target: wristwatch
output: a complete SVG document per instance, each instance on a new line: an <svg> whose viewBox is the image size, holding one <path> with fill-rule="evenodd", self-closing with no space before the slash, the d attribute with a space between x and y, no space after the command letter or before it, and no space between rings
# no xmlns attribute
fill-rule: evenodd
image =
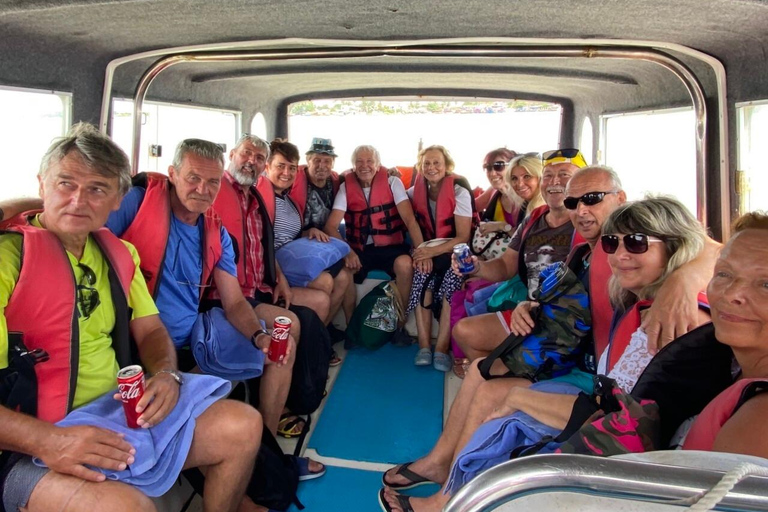
<svg viewBox="0 0 768 512"><path fill-rule="evenodd" d="M270 332L266 330L266 324L264 320L260 320L261 328L257 330L252 334L251 339L251 340L255 347L257 345L256 341L259 336L264 335L271 336Z"/></svg>
<svg viewBox="0 0 768 512"><path fill-rule="evenodd" d="M512 231L512 226L508 223L504 225L503 230L504 232L508 233Z"/></svg>
<svg viewBox="0 0 768 512"><path fill-rule="evenodd" d="M162 369L154 374L155 376L164 373L171 375L176 382L179 386L183 385L184 381L183 377L181 373L175 370L171 369Z"/></svg>

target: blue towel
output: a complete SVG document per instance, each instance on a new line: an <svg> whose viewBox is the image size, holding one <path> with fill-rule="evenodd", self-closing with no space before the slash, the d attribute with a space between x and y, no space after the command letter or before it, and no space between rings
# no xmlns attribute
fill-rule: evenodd
<svg viewBox="0 0 768 512"><path fill-rule="evenodd" d="M557 436L561 431L541 423L525 413L518 411L509 416L492 420L483 424L477 429L468 443L457 457L453 466L444 493L453 494L483 471L509 460L511 452L518 447L538 442L546 436ZM545 381L532 385L530 389L544 392L574 395L579 393L580 389L565 383Z"/></svg>
<svg viewBox="0 0 768 512"><path fill-rule="evenodd" d="M92 425L124 434L126 440L136 451L135 462L123 471L115 471L98 468L91 468L105 474L108 479L120 481L134 486L150 497L160 496L167 492L178 478L190 448L196 423L195 419L213 403L227 395L231 388L231 383L213 376L194 374L184 374L184 380L177 405L161 423L149 429L132 429L127 427L122 402L113 398L114 391L106 394L88 404L73 411L56 425L63 427L81 425ZM45 467L41 460L35 459L35 464Z"/></svg>
<svg viewBox="0 0 768 512"><path fill-rule="evenodd" d="M350 248L344 241L331 237L327 243L312 239L300 237L282 246L275 254L277 262L290 285L296 287L305 287L320 275L323 271L336 263L349 253Z"/></svg>
<svg viewBox="0 0 768 512"><path fill-rule="evenodd" d="M262 376L265 355L263 351L255 347L252 342L226 320L225 312L220 308L214 308L206 312L199 314L192 331L191 338L191 348L195 359L201 371L206 374L213 375L230 380L245 380Z"/></svg>

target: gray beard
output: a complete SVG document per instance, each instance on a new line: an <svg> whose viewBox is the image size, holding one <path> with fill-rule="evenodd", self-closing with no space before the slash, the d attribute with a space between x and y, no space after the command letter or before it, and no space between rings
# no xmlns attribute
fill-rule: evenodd
<svg viewBox="0 0 768 512"><path fill-rule="evenodd" d="M256 181L256 177L246 174L238 169L236 170L230 170L232 176L237 183L243 186L249 187L253 185Z"/></svg>

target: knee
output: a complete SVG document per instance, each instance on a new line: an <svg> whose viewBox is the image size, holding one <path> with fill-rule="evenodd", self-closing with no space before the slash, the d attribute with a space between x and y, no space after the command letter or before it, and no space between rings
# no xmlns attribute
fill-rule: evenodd
<svg viewBox="0 0 768 512"><path fill-rule="evenodd" d="M216 439L210 441L224 447L230 448L232 452L245 453L255 456L261 441L263 422L261 414L254 408L244 403L225 399L222 403L224 410L217 412L217 424L214 430Z"/></svg>
<svg viewBox="0 0 768 512"><path fill-rule="evenodd" d="M411 257L407 255L402 255L395 259L393 266L393 269L397 277L398 276L408 277L412 276L413 270Z"/></svg>
<svg viewBox="0 0 768 512"><path fill-rule="evenodd" d="M337 275L334 280L336 289L345 290L347 289L352 281L352 276L351 272L347 269L343 268Z"/></svg>
<svg viewBox="0 0 768 512"><path fill-rule="evenodd" d="M157 509L151 499L142 492L134 487L126 484L120 486L116 492L111 492L109 498L102 494L100 502L105 508L113 512L157 512Z"/></svg>
<svg viewBox="0 0 768 512"><path fill-rule="evenodd" d="M460 319L454 326L452 330L452 335L456 342L462 344L465 342L468 332L468 328L466 319Z"/></svg>
<svg viewBox="0 0 768 512"><path fill-rule="evenodd" d="M295 339L297 343L299 338L300 334L301 327L300 322L296 314L284 308L282 315L288 318L291 322L291 326L290 333Z"/></svg>
<svg viewBox="0 0 768 512"><path fill-rule="evenodd" d="M465 375L464 383L471 383L474 385L478 386L486 382L479 370L479 365L485 358L480 358L471 362L469 367Z"/></svg>
<svg viewBox="0 0 768 512"><path fill-rule="evenodd" d="M334 281L330 274L326 272L322 272L309 286L312 288L319 290L329 295L330 295L333 289Z"/></svg>

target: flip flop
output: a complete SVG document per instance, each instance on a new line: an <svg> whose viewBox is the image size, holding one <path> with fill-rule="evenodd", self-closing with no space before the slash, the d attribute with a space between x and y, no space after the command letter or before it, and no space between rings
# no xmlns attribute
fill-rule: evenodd
<svg viewBox="0 0 768 512"><path fill-rule="evenodd" d="M400 465L394 475L400 475L411 481L410 483L404 484L394 484L390 483L385 480L387 474L389 470L385 471L382 476L382 484L396 490L407 490L419 486L434 483L436 483L423 476L409 469L409 466L415 462L413 461Z"/></svg>
<svg viewBox="0 0 768 512"><path fill-rule="evenodd" d="M303 432L307 421L300 416L287 411L286 413L281 414L277 429L277 434L280 436L288 439L300 436ZM302 428L295 432L296 425L303 424Z"/></svg>
<svg viewBox="0 0 768 512"><path fill-rule="evenodd" d="M396 497L398 504L403 511L404 512L415 512L410 503L410 497L399 493ZM381 508L383 512L392 512L393 508L389 504L386 499L384 495L385 489L381 489L378 494L379 503Z"/></svg>
<svg viewBox="0 0 768 512"><path fill-rule="evenodd" d="M314 479L322 477L326 472L326 468L324 464L320 463L323 468L319 471L315 472L311 472L309 468L309 464L310 460L308 457L296 457L296 460L299 472L299 481L305 481Z"/></svg>

